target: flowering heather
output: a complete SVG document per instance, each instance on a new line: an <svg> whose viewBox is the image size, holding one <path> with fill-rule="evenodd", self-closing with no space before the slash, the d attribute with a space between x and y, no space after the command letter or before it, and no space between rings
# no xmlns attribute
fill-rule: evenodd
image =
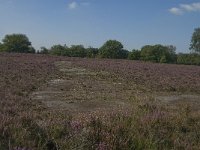
<svg viewBox="0 0 200 150"><path fill-rule="evenodd" d="M79 132L82 128L82 123L79 121L72 121L70 124L73 131L75 132Z"/></svg>
<svg viewBox="0 0 200 150"><path fill-rule="evenodd" d="M159 64L147 63L135 61L121 60L108 60L56 57L45 55L23 54L12 54L0 53L0 140L0 149L23 150L32 150L45 149L49 150L60 149L106 150L127 149L199 149L200 145L200 116L198 111L193 111L189 106L179 105L171 107L165 106L151 99L147 92L143 91L137 95L137 89L132 87L134 83L147 89L164 91L169 94L171 93L165 91L185 91L200 92L200 68L196 66L190 66ZM35 91L38 91L48 84L51 80L56 81L68 80L62 84L62 88L59 87L62 92L66 90L64 85L67 84L67 91L64 96L71 96L67 104L62 101L61 105L74 106L78 99L82 98L86 95L90 102L89 92L92 91L92 93L99 102L95 105L86 105L90 111L70 112L62 108L50 108L38 100L33 100L30 95ZM105 103L104 99L113 100L118 103L125 96L130 102L131 107L125 110L119 107L112 107L110 110L104 109L105 104L96 111L91 111L93 107ZM64 73L59 71L55 64L58 61L71 61L69 63L76 66L75 72L79 66L82 74ZM70 93L70 88L76 85L76 89L82 88L81 91L77 90ZM84 70L93 70L92 74L84 74ZM106 98L106 92L111 94ZM84 100L80 104L84 105ZM112 103L108 103L110 108ZM81 93L80 97L76 96Z"/></svg>
<svg viewBox="0 0 200 150"><path fill-rule="evenodd" d="M17 147L12 150L30 150L30 149L19 147Z"/></svg>
<svg viewBox="0 0 200 150"><path fill-rule="evenodd" d="M49 79L59 74L59 73L54 66L54 62L59 60L62 58L55 57L51 57L43 55L19 54L11 54L1 53L0 56L0 117L0 149L8 149L9 141L11 142L11 147L18 146L18 144L22 142L23 137L28 139L22 143L33 147L34 147L38 139L39 138L30 134L37 134L36 129L40 130L38 126L32 121L34 114L31 108L38 108L37 104L31 101L28 97L29 93L35 90ZM34 138L34 140L31 139Z"/></svg>
<svg viewBox="0 0 200 150"><path fill-rule="evenodd" d="M97 150L107 150L107 147L105 143L99 143L97 147Z"/></svg>
<svg viewBox="0 0 200 150"><path fill-rule="evenodd" d="M174 65L176 64L161 64L146 62L127 60L121 60L101 59L80 59L76 61L75 60L75 65L78 65L82 67L98 71L105 71L113 73L123 78L128 79L129 82L133 82L139 85L147 87L152 90L163 91L183 91L196 92L200 93L200 67L198 66Z"/></svg>

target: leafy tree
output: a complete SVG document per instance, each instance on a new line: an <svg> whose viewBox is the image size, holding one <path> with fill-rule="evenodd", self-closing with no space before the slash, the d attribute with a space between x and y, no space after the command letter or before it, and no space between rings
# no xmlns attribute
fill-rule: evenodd
<svg viewBox="0 0 200 150"><path fill-rule="evenodd" d="M121 49L119 52L118 58L121 59L127 59L129 54L129 51L124 49Z"/></svg>
<svg viewBox="0 0 200 150"><path fill-rule="evenodd" d="M87 57L90 58L95 58L98 54L99 49L97 48L90 47L86 49Z"/></svg>
<svg viewBox="0 0 200 150"><path fill-rule="evenodd" d="M0 52L3 51L3 45L0 41Z"/></svg>
<svg viewBox="0 0 200 150"><path fill-rule="evenodd" d="M49 50L45 47L41 47L39 53L42 54L49 54Z"/></svg>
<svg viewBox="0 0 200 150"><path fill-rule="evenodd" d="M185 54L179 53L181 54L178 54L177 58L177 62L178 64L193 65L200 65L200 55L198 54L193 53L191 54Z"/></svg>
<svg viewBox="0 0 200 150"><path fill-rule="evenodd" d="M176 63L177 59L176 51L176 47L172 45L168 45L170 46L165 46L167 47L166 51L165 55L166 53L166 58L168 63Z"/></svg>
<svg viewBox="0 0 200 150"><path fill-rule="evenodd" d="M67 52L66 52L68 48L65 46L63 46L59 44L57 45L55 45L50 48L49 53L49 54L53 55L62 56L66 56L67 54Z"/></svg>
<svg viewBox="0 0 200 150"><path fill-rule="evenodd" d="M192 36L190 47L190 50L193 50L195 52L200 53L200 28L196 28L194 31L193 35Z"/></svg>
<svg viewBox="0 0 200 150"><path fill-rule="evenodd" d="M35 51L33 47L32 48L31 43L26 35L22 34L12 34L10 35L6 35L3 40L2 39L3 45L1 47L1 51L10 52L28 53L35 53Z"/></svg>
<svg viewBox="0 0 200 150"><path fill-rule="evenodd" d="M160 63L167 63L167 59L165 55L163 55L160 59Z"/></svg>
<svg viewBox="0 0 200 150"><path fill-rule="evenodd" d="M86 57L87 53L86 50L83 45L72 45L70 48L71 55L69 56L74 57Z"/></svg>
<svg viewBox="0 0 200 150"><path fill-rule="evenodd" d="M123 49L123 45L118 41L114 40L109 40L105 43L104 44L100 49L99 52L100 57L105 58L120 58L120 54Z"/></svg>
<svg viewBox="0 0 200 150"><path fill-rule="evenodd" d="M29 52L27 53L36 53L36 52L35 48L31 46L29 49Z"/></svg>
<svg viewBox="0 0 200 150"><path fill-rule="evenodd" d="M129 52L128 59L133 60L140 60L141 55L141 51L137 50L133 49L135 50L132 50L132 52Z"/></svg>
<svg viewBox="0 0 200 150"><path fill-rule="evenodd" d="M141 59L145 61L156 61L156 58L154 53L153 52L153 46L149 45L145 45L147 46L143 46L141 49Z"/></svg>
<svg viewBox="0 0 200 150"><path fill-rule="evenodd" d="M175 52L176 48L173 46L164 46L159 44L157 45L152 45L154 46L149 45L145 45L147 46L142 47L141 52L141 59L147 61L157 62L164 63L172 63L176 62L176 56Z"/></svg>

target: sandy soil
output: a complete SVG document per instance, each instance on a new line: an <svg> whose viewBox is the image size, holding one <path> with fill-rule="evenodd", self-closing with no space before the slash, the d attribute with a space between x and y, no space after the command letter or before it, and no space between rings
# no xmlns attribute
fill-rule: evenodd
<svg viewBox="0 0 200 150"><path fill-rule="evenodd" d="M87 70L83 68L77 68L73 67L71 62L67 61L61 61L55 63L56 67L62 72L63 72L63 76L50 81L38 90L31 94L31 98L38 101L42 102L47 108L55 110L66 110L70 112L89 112L102 110L106 111L116 109L121 109L128 108L130 104L129 103L129 99L132 95L132 90L124 84L118 78L117 82L109 79L110 74L106 72L94 72Z"/></svg>

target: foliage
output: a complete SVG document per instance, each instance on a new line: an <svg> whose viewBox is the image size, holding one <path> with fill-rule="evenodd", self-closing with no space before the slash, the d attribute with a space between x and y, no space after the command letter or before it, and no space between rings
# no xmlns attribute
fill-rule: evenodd
<svg viewBox="0 0 200 150"><path fill-rule="evenodd" d="M0 45L0 51L9 52L27 53L35 53L35 49L31 46L31 43L26 35L22 34L12 34L10 35L6 35L2 41L3 43L1 47Z"/></svg>
<svg viewBox="0 0 200 150"><path fill-rule="evenodd" d="M86 57L87 55L86 49L85 49L83 45L73 45L69 48L70 52L70 56L73 57Z"/></svg>
<svg viewBox="0 0 200 150"><path fill-rule="evenodd" d="M176 58L175 49L177 49L173 46L154 45L153 46L149 45L145 45L147 46L142 47L141 52L141 60L150 61L160 63L172 63L176 62Z"/></svg>
<svg viewBox="0 0 200 150"><path fill-rule="evenodd" d="M103 44L103 45L99 50L99 54L101 58L121 58L120 54L123 53L123 46L119 41L113 40L108 40L108 41Z"/></svg>
<svg viewBox="0 0 200 150"><path fill-rule="evenodd" d="M90 47L85 49L83 45L72 45L69 49L65 44L64 46L60 45L55 45L51 47L50 50L46 49L45 47L41 47L41 50L37 53L44 54L48 54L60 56L77 57L82 57L95 58L98 54L98 48L94 48Z"/></svg>
<svg viewBox="0 0 200 150"><path fill-rule="evenodd" d="M193 53L191 54L183 54L181 53L177 55L177 62L178 64L193 65L200 65L200 55L198 54Z"/></svg>
<svg viewBox="0 0 200 150"><path fill-rule="evenodd" d="M36 53L36 52L35 48L31 46L29 49L28 53Z"/></svg>
<svg viewBox="0 0 200 150"><path fill-rule="evenodd" d="M119 55L118 58L121 59L127 59L129 54L129 51L124 49L123 49L119 51Z"/></svg>
<svg viewBox="0 0 200 150"><path fill-rule="evenodd" d="M62 56L67 56L68 54L67 55L67 50L68 48L59 44L60 45L55 45L50 48L49 53L49 54L53 55Z"/></svg>
<svg viewBox="0 0 200 150"><path fill-rule="evenodd" d="M196 28L194 31L193 35L192 36L190 47L190 49L194 51L195 52L196 52L200 53L200 28Z"/></svg>
<svg viewBox="0 0 200 150"><path fill-rule="evenodd" d="M3 45L0 41L0 53L3 49Z"/></svg>
<svg viewBox="0 0 200 150"><path fill-rule="evenodd" d="M141 51L139 50L134 50L136 49L132 50L132 52L129 52L128 59L133 60L140 60L141 55Z"/></svg>
<svg viewBox="0 0 200 150"><path fill-rule="evenodd" d="M49 50L45 47L41 47L41 49L37 52L40 54L49 54Z"/></svg>
<svg viewBox="0 0 200 150"><path fill-rule="evenodd" d="M86 49L88 59L89 58L93 58L97 57L99 50L98 48L96 48L90 47Z"/></svg>

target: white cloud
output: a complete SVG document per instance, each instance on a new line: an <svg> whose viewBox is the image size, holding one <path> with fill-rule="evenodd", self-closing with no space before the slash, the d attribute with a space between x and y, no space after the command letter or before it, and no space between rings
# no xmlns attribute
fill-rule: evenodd
<svg viewBox="0 0 200 150"><path fill-rule="evenodd" d="M170 9L169 8L169 12L176 15L182 15L183 13L183 11L179 8L174 7Z"/></svg>
<svg viewBox="0 0 200 150"><path fill-rule="evenodd" d="M76 9L78 7L78 3L74 1L74 2L69 3L68 8L71 9Z"/></svg>
<svg viewBox="0 0 200 150"><path fill-rule="evenodd" d="M186 11L193 11L194 8L190 5L188 4L180 4L180 8Z"/></svg>
<svg viewBox="0 0 200 150"><path fill-rule="evenodd" d="M181 8L186 11L190 11L188 12L193 11L200 11L200 3L194 3L190 4L180 4L180 8Z"/></svg>
<svg viewBox="0 0 200 150"><path fill-rule="evenodd" d="M200 11L200 2L196 3L186 4L180 4L179 7L174 7L170 9L169 8L169 12L176 15L182 15L183 13L190 12L195 12Z"/></svg>
<svg viewBox="0 0 200 150"><path fill-rule="evenodd" d="M72 10L72 9L76 9L78 7L84 6L82 7L86 6L85 7L90 5L90 3L88 2L79 2L79 3L75 1L72 2L68 4L68 8Z"/></svg>

